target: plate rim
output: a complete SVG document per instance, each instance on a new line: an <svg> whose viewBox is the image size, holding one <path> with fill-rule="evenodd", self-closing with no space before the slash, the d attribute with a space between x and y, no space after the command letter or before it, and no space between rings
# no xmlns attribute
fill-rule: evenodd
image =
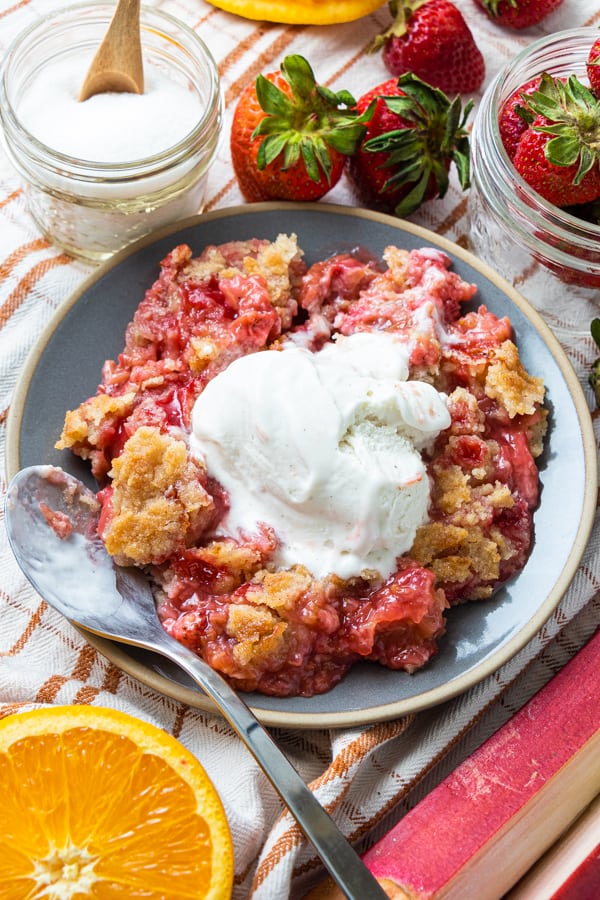
<svg viewBox="0 0 600 900"><path fill-rule="evenodd" d="M271 201L226 207L192 216L152 232L119 251L95 269L59 305L31 347L17 379L6 421L5 469L8 482L20 468L20 430L29 386L43 352L60 323L92 285L114 268L144 248L174 234L208 221L253 213L308 211L318 214L340 215L374 221L420 238L426 244L432 244L480 273L493 284L516 306L535 329L550 352L564 379L579 422L582 443L585 487L580 518L565 565L550 591L536 612L518 632L484 660L453 680L411 697L370 707L366 710L351 710L314 713L265 709L251 706L252 711L263 724L272 727L306 729L318 727L339 728L374 724L427 709L452 699L480 683L513 658L538 632L554 611L574 578L588 543L594 522L598 484L598 459L591 415L578 376L560 343L538 311L517 289L485 262L449 239L413 222L370 210L329 203L282 203ZM99 652L125 673L164 696L211 713L219 712L211 699L199 690L177 683L128 655L120 643L102 638L76 625L76 630Z"/></svg>

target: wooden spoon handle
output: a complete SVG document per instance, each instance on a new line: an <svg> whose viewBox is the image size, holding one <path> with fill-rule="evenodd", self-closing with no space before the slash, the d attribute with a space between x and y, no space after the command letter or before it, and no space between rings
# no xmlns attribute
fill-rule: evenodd
<svg viewBox="0 0 600 900"><path fill-rule="evenodd" d="M95 94L109 92L143 93L144 89L143 65L140 32L140 0L119 0L104 38L95 55L85 79L79 95L79 100L83 101Z"/></svg>

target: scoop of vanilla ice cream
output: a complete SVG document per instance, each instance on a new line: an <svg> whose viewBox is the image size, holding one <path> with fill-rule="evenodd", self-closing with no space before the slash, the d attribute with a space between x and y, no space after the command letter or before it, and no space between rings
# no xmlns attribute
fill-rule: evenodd
<svg viewBox="0 0 600 900"><path fill-rule="evenodd" d="M229 493L230 506L218 533L234 536L255 531L259 521L272 526L280 542L274 561L283 568L300 562L317 578L333 572L344 579L377 569L382 578L394 571L396 558L411 547L417 527L427 521L430 487L421 452L450 422L445 396L424 382L408 382L408 348L405 342L390 333L370 332L341 337L316 354L295 346L259 352L238 359L209 383L195 403L192 420L191 450Z"/></svg>

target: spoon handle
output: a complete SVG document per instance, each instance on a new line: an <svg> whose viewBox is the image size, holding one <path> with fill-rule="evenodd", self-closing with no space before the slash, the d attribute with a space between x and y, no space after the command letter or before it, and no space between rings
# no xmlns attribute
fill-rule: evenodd
<svg viewBox="0 0 600 900"><path fill-rule="evenodd" d="M333 878L349 900L387 900L388 896L307 786L296 770L246 704L221 676L191 651L164 633L165 640L157 641L155 649L177 664L212 698L219 710L249 749L298 823L307 838L313 845Z"/></svg>

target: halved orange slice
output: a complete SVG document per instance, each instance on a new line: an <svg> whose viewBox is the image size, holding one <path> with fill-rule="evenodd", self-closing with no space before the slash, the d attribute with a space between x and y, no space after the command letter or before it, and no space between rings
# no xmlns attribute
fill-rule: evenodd
<svg viewBox="0 0 600 900"><path fill-rule="evenodd" d="M327 25L352 21L363 17L384 5L387 0L300 0L296 2L288 0L209 0L213 5L225 11L250 19L290 24Z"/></svg>
<svg viewBox="0 0 600 900"><path fill-rule="evenodd" d="M57 706L11 715L0 722L0 900L82 900L85 896L105 900L120 898L154 900L224 900L231 895L233 876L233 851L229 827L220 798L201 764L180 742L157 727L112 709L83 706Z"/></svg>

